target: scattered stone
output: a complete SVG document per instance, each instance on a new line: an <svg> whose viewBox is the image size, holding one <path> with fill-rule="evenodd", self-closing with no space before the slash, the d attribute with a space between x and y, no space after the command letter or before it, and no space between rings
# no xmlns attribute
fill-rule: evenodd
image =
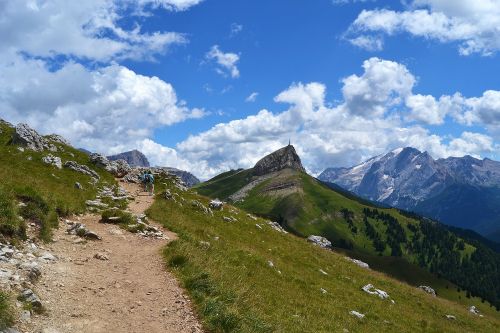
<svg viewBox="0 0 500 333"><path fill-rule="evenodd" d="M71 144L63 137L59 135L55 134L51 134L44 137L46 138L46 139L53 142L66 145L69 146L71 146Z"/></svg>
<svg viewBox="0 0 500 333"><path fill-rule="evenodd" d="M223 208L224 203L218 199L215 199L210 201L209 206L211 209L218 210L222 210Z"/></svg>
<svg viewBox="0 0 500 333"><path fill-rule="evenodd" d="M55 156L51 154L47 155L42 158L42 162L56 167L59 169L62 169L62 162L60 157Z"/></svg>
<svg viewBox="0 0 500 333"><path fill-rule="evenodd" d="M344 257L345 259L354 263L360 267L364 268L369 269L369 265L366 263L360 260L355 259L348 257Z"/></svg>
<svg viewBox="0 0 500 333"><path fill-rule="evenodd" d="M122 178L129 174L133 170L126 161L122 159L111 161L106 157L100 154L94 153L89 156L91 162L98 167L103 168L118 178ZM138 182L137 176L135 177L134 182Z"/></svg>
<svg viewBox="0 0 500 333"><path fill-rule="evenodd" d="M288 233L279 223L271 221L268 221L267 223L270 227L276 231L286 234Z"/></svg>
<svg viewBox="0 0 500 333"><path fill-rule="evenodd" d="M94 256L94 258L100 260L105 261L109 260L109 258L106 254L102 253L96 253Z"/></svg>
<svg viewBox="0 0 500 333"><path fill-rule="evenodd" d="M456 316L448 314L444 316L447 318L445 319L452 320L456 320Z"/></svg>
<svg viewBox="0 0 500 333"><path fill-rule="evenodd" d="M251 214L247 214L247 218L248 217L253 220L256 221L257 219L257 217L256 217Z"/></svg>
<svg viewBox="0 0 500 333"><path fill-rule="evenodd" d="M319 269L319 272L324 275L328 275L328 273L322 269Z"/></svg>
<svg viewBox="0 0 500 333"><path fill-rule="evenodd" d="M36 310L40 310L42 308L42 304L40 298L30 289L24 289L19 296L19 299L28 303Z"/></svg>
<svg viewBox="0 0 500 333"><path fill-rule="evenodd" d="M256 227L261 230L263 229L261 225L259 224L255 224Z"/></svg>
<svg viewBox="0 0 500 333"><path fill-rule="evenodd" d="M429 286L423 285L419 285L421 286L417 287L423 290L429 294L435 297L436 297L436 293L434 289Z"/></svg>
<svg viewBox="0 0 500 333"><path fill-rule="evenodd" d="M363 314L357 311L353 310L352 309L349 313L354 316L360 319L363 319L365 316L365 314Z"/></svg>
<svg viewBox="0 0 500 333"><path fill-rule="evenodd" d="M43 274L38 266L34 266L30 268L28 272L28 277L32 283L36 282L40 277Z"/></svg>
<svg viewBox="0 0 500 333"><path fill-rule="evenodd" d="M48 252L46 252L40 256L40 259L48 262L52 262L57 260L57 258L55 256Z"/></svg>
<svg viewBox="0 0 500 333"><path fill-rule="evenodd" d="M81 165L74 161L67 161L64 165L64 167L83 174L90 176L95 179L100 179L100 177L96 172L85 165Z"/></svg>
<svg viewBox="0 0 500 333"><path fill-rule="evenodd" d="M327 292L328 291L323 288L320 288L320 290L322 294L326 294Z"/></svg>
<svg viewBox="0 0 500 333"><path fill-rule="evenodd" d="M332 248L332 244L329 240L324 237L320 236L312 235L308 237L307 240L315 245L319 246L319 247L327 249L331 249Z"/></svg>
<svg viewBox="0 0 500 333"><path fill-rule="evenodd" d="M231 216L227 217L229 216L223 216L223 220L226 222L237 222L239 221L235 218Z"/></svg>
<svg viewBox="0 0 500 333"><path fill-rule="evenodd" d="M79 190L82 190L83 188L83 187L79 182L75 182L74 187Z"/></svg>
<svg viewBox="0 0 500 333"><path fill-rule="evenodd" d="M106 204L102 202L98 199L94 200L88 200L86 201L86 205L90 207L93 207L101 209L107 208L110 207Z"/></svg>
<svg viewBox="0 0 500 333"><path fill-rule="evenodd" d="M274 263L272 261L268 261L268 266L272 268L274 267Z"/></svg>
<svg viewBox="0 0 500 333"><path fill-rule="evenodd" d="M377 295L378 297L382 299L386 299L390 297L389 296L387 292L383 291L384 290L376 289L372 284L368 284L363 287L362 286L362 290L369 294L373 295Z"/></svg>
<svg viewBox="0 0 500 333"><path fill-rule="evenodd" d="M53 151L57 151L57 149L54 145L49 143L45 138L38 134L35 130L31 128L26 124L20 123L15 127L15 131L12 138L12 142L13 144L22 146L28 149L40 152L46 149Z"/></svg>
<svg viewBox="0 0 500 333"><path fill-rule="evenodd" d="M197 200L192 200L191 203L192 207L196 208L204 213L208 215L209 214L213 214L210 208L206 207L200 202Z"/></svg>
<svg viewBox="0 0 500 333"><path fill-rule="evenodd" d="M480 315L480 312L475 305L473 305L469 307L469 312L475 315Z"/></svg>

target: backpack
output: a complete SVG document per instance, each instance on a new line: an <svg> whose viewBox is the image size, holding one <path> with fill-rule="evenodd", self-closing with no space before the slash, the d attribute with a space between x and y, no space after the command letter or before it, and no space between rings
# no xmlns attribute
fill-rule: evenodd
<svg viewBox="0 0 500 333"><path fill-rule="evenodd" d="M148 183L153 183L154 181L154 176L151 174L146 174L145 177L145 182Z"/></svg>

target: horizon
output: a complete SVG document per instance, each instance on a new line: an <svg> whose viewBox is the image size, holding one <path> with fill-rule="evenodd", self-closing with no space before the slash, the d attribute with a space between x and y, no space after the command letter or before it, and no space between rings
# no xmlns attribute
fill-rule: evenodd
<svg viewBox="0 0 500 333"><path fill-rule="evenodd" d="M500 49L500 34L495 28L500 22L500 1L464 1L452 5L443 0L391 1L322 0L311 3L278 0L274 2L193 0L130 1L94 0L82 4L53 0L40 2L6 1L0 14L4 33L0 48L0 118L13 123L24 122L43 134L59 133L77 147L109 156L136 149L144 153L152 165L172 167L191 172L201 179L208 179L223 171L251 167L261 158L292 141L308 172L315 175L330 167L350 167L400 147L411 147L428 152L434 159L469 156L500 161L500 87L498 53Z"/></svg>

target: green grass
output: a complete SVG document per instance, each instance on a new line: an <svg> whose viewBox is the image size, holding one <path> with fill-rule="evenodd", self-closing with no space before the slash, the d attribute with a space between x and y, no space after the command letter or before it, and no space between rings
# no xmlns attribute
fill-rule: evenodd
<svg viewBox="0 0 500 333"><path fill-rule="evenodd" d="M9 298L7 294L3 292L0 292L0 330L2 330L8 328L13 325L14 321L14 317L12 311L12 307L10 306L10 302Z"/></svg>
<svg viewBox="0 0 500 333"><path fill-rule="evenodd" d="M272 230L261 218L255 221L246 216L246 212L226 206L223 212L216 211L213 216L204 214L188 205L183 205L158 195L147 215L179 234L179 239L165 248L165 259L168 266L180 280L194 301L198 313L206 328L212 332L340 332L344 329L354 332L495 332L500 330L500 321L496 313L487 313L483 319L472 315L467 311L466 306L440 298L434 298L416 288L377 272L364 269L349 262L340 254L318 248L291 234L282 234ZM396 304L362 292L361 287L369 283L388 292ZM195 199L206 205L209 200L191 192L181 192L169 183L169 191L177 193L189 201ZM350 315L349 310L355 310L367 315L361 320ZM222 216L235 216L239 221L232 223L224 222ZM447 313L457 316L457 321L450 321L444 318ZM274 267L268 266L268 261L273 261ZM320 293L320 288L327 290L326 294ZM323 275L319 269L326 271L329 275ZM262 226L262 230L256 227L256 222Z"/></svg>
<svg viewBox="0 0 500 333"><path fill-rule="evenodd" d="M85 201L95 197L97 190L97 186L93 185L90 177L65 168L61 169L45 164L41 161L42 157L50 154L61 157L64 162L71 160L87 165L98 172L101 178L99 184L114 184L115 180L110 174L91 165L87 155L71 147L55 143L59 150L58 152L36 152L29 150L20 151L16 145L9 144L14 130L6 125L0 124L0 178L2 182L0 186L0 233L5 237L18 237L23 238L25 234L25 222L19 219L18 215L39 226L40 238L46 241L50 241L53 228L57 227L57 218L76 213L82 213L86 210ZM77 181L83 186L83 190L76 189L74 185ZM25 207L18 207L19 202L25 203Z"/></svg>

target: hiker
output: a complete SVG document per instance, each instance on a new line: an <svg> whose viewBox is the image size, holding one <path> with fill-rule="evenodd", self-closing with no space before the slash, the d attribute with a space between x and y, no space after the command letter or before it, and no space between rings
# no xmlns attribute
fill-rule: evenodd
<svg viewBox="0 0 500 333"><path fill-rule="evenodd" d="M143 176L143 180L145 188L145 190L147 193L148 191L151 196L154 194L154 177L150 170L149 170L145 172Z"/></svg>

